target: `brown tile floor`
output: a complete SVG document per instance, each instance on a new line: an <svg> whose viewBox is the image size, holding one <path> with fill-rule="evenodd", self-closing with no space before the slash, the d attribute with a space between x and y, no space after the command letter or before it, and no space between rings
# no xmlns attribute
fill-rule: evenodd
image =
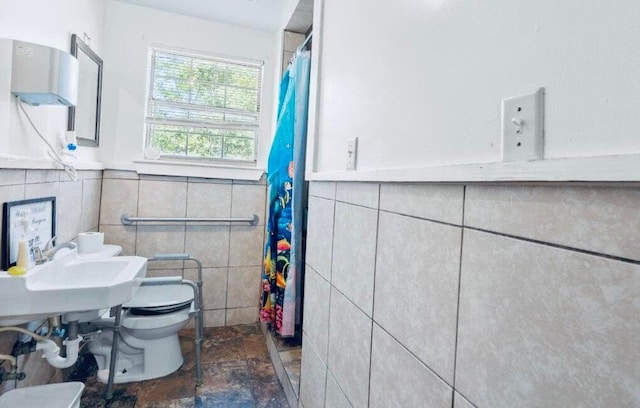
<svg viewBox="0 0 640 408"><path fill-rule="evenodd" d="M94 377L88 379L81 403L81 408L204 408L215 407L238 408L285 408L289 406L269 358L264 337L258 324L226 327L206 328L202 345L203 385L195 389L195 371L194 332L191 328L181 331L180 336L185 363L178 371L164 378L135 383L115 385L114 398L108 404L103 399L105 385L97 382Z"/></svg>

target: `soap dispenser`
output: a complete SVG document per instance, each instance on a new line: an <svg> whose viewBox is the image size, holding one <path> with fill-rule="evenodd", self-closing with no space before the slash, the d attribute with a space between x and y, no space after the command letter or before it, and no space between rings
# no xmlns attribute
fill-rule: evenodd
<svg viewBox="0 0 640 408"><path fill-rule="evenodd" d="M29 230L30 226L30 221L27 217L23 217L18 221L22 231L21 237L18 244L18 252L17 257L16 266L9 269L9 274L16 276L23 275L31 268L32 264L31 260L31 256L27 239L27 234Z"/></svg>

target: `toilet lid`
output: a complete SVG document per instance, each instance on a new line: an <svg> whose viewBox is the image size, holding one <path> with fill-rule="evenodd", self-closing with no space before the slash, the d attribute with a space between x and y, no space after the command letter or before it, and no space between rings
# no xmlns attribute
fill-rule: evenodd
<svg viewBox="0 0 640 408"><path fill-rule="evenodd" d="M147 309L152 308L158 310L166 310L174 308L178 305L189 303L194 299L194 293L192 287L187 285L181 285L171 284L173 285L149 286L140 286L131 300L123 305L124 308L143 308Z"/></svg>

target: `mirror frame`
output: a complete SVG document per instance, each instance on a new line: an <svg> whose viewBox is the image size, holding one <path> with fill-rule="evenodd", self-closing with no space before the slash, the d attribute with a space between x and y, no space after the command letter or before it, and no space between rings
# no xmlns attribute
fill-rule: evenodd
<svg viewBox="0 0 640 408"><path fill-rule="evenodd" d="M75 34L72 34L71 41L71 54L77 59L79 51L83 53L96 63L98 67L97 89L96 112L95 139L77 137L77 144L82 146L99 147L101 104L102 83L103 67L103 60L87 45ZM71 131L75 131L75 121L76 107L72 106L68 108L68 123L67 130Z"/></svg>

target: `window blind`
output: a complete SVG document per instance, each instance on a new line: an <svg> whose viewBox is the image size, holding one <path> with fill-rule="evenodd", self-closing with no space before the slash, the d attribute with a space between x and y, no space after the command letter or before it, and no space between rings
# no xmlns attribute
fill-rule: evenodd
<svg viewBox="0 0 640 408"><path fill-rule="evenodd" d="M242 62L185 54L180 52L151 49L148 108L146 121L147 135L147 144L158 148L163 156L177 158L256 162L256 142L259 129L260 99L262 83L262 66L256 63Z"/></svg>

